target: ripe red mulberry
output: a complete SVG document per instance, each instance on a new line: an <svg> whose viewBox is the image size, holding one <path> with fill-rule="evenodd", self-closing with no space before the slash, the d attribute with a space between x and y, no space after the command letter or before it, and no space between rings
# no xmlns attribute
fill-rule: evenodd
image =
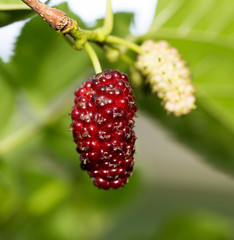
<svg viewBox="0 0 234 240"><path fill-rule="evenodd" d="M133 93L127 75L123 74L116 70L107 70L98 74L93 78L89 79L81 85L81 87L75 91L75 105L73 106L71 114L72 120L71 128L73 133L74 141L77 145L77 151L81 156L81 168L88 171L88 173L93 179L95 185L100 188L107 189L112 188L116 189L126 184L133 171L135 147L134 146L136 139L133 128L135 123L133 119L137 110Z"/></svg>

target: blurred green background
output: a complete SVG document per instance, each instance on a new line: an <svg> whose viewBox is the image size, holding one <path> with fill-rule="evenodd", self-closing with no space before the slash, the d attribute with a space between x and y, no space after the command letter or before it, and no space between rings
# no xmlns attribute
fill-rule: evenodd
<svg viewBox="0 0 234 240"><path fill-rule="evenodd" d="M157 40L162 39L168 40L173 46L177 47L188 63L193 75L193 82L196 88L197 109L187 116L178 118L166 114L156 96L135 87L139 110L136 122L137 148L135 171L128 184L122 189L105 191L95 188L87 174L79 168L79 159L69 130L70 122L69 113L73 104L73 92L81 83L94 74L91 63L85 51L76 52L39 17L34 17L26 23L16 43L15 53L10 62L6 63L0 60L0 224L0 239L7 240L78 240L123 240L127 239L186 240L234 240L234 116L234 2L230 0L188 0L159 0L154 20L147 35L135 38L129 33L129 26L133 17L132 13L116 13L114 35L134 40L139 43L149 38ZM32 14L18 1L1 1L2 5L10 7L0 11L1 26ZM103 69L112 68L129 74L129 66L123 62L109 63L102 50L94 46L102 63ZM81 27L87 28L83 22L69 10L65 3L57 7L68 13L70 17L77 18ZM130 52L126 52L131 58L137 57ZM96 24L101 25L102 19Z"/></svg>

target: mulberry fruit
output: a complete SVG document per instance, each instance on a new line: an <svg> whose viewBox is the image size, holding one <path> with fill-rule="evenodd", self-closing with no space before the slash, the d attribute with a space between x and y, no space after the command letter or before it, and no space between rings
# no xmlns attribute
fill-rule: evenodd
<svg viewBox="0 0 234 240"><path fill-rule="evenodd" d="M175 48L171 47L166 41L162 41L156 42L152 40L147 40L149 41L144 42L141 47L144 51L144 53L138 55L137 66L140 71L146 76L152 90L152 92L156 92L159 98L163 99L163 106L169 113L173 113L175 116L179 116L187 114L193 109L195 108L195 99L194 95L195 89L191 82L191 74L185 62L182 57Z"/></svg>
<svg viewBox="0 0 234 240"><path fill-rule="evenodd" d="M93 78L89 79L81 85L81 87L75 91L75 99L71 114L72 119L71 128L73 133L74 141L77 146L77 151L80 155L82 169L87 171L96 186L103 189L118 188L126 184L133 171L135 147L134 146L136 139L133 128L135 123L133 119L137 110L137 108L131 85L130 84L127 75L123 74L116 70L107 70L98 74Z"/></svg>

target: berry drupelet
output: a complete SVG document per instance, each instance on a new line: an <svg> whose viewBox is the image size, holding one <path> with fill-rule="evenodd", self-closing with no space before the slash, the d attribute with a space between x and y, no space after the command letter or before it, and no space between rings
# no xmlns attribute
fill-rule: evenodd
<svg viewBox="0 0 234 240"><path fill-rule="evenodd" d="M81 87L75 91L75 105L73 106L71 114L72 120L71 128L73 133L74 141L77 145L77 151L81 156L81 168L88 171L88 173L93 179L96 186L100 188L107 189L112 188L116 189L126 184L133 171L134 157L135 150L134 146L136 139L133 129L135 123L133 119L137 110L132 90L127 75L123 74L116 70L107 70L98 74L93 78L89 79L81 85Z"/></svg>

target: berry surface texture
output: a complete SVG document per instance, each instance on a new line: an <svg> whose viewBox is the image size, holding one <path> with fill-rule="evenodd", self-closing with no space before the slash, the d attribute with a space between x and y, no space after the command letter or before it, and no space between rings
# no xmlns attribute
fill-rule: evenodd
<svg viewBox="0 0 234 240"><path fill-rule="evenodd" d="M132 175L134 164L135 143L136 139L133 128L135 123L133 119L137 110L132 88L127 75L115 70L106 70L89 79L82 84L80 88L75 91L75 99L71 114L72 120L71 126L73 134L74 140L77 146L77 151L80 155L82 169L87 171L96 186L106 190L110 188L116 189L122 186L128 182L128 178Z"/></svg>

